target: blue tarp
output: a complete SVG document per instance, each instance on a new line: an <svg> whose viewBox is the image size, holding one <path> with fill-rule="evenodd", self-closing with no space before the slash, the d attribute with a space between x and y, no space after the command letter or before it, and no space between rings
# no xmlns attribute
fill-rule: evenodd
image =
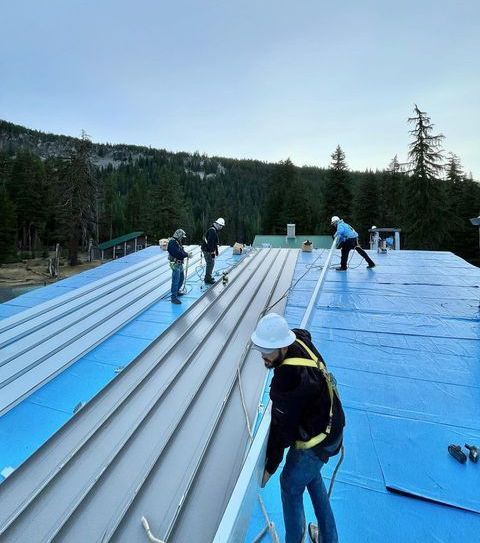
<svg viewBox="0 0 480 543"><path fill-rule="evenodd" d="M449 444L480 443L480 270L450 253L409 251L398 251L382 255L372 254L378 267L368 271L358 255L354 255L347 273L329 271L324 288L317 302L310 328L314 341L337 379L347 418L345 433L345 459L339 471L331 499L341 543L378 542L389 541L393 543L423 542L476 541L480 532L480 464L459 464L446 452ZM321 270L319 265L326 254L317 251L300 254L293 281L300 279L289 295L285 316L292 327L299 325ZM261 494L282 541L284 537L278 476L278 471ZM257 504L246 541L251 542L266 524ZM323 469L327 486L336 462L335 457ZM305 501L308 522L316 520L307 495Z"/></svg>
<svg viewBox="0 0 480 543"><path fill-rule="evenodd" d="M445 443L480 443L480 431L438 424L433 424L418 420L387 416L370 413L369 418L373 439L384 477L385 485L388 489L403 492L480 513L480 475L479 466L472 462L461 464L453 460L445 448Z"/></svg>

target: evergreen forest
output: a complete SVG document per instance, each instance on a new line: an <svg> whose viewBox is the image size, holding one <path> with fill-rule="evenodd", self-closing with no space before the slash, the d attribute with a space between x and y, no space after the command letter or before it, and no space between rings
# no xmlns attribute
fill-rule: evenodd
<svg viewBox="0 0 480 543"><path fill-rule="evenodd" d="M187 243L199 243L206 228L219 216L225 217L227 225L221 234L221 243L252 242L256 234L286 234L286 223L296 223L297 234L330 234L330 216L339 215L359 232L362 245L368 247L368 229L372 226L402 228L402 248L451 251L479 266L478 229L471 225L469 219L480 215L480 184L464 171L460 157L446 150L446 138L437 133L427 113L415 106L409 120L410 144L407 163L400 163L396 155L380 170L352 171L340 144L331 149L331 162L324 168L295 166L288 157L276 164L253 160L212 157L127 145L94 144L85 132L78 138L46 134L0 120L0 263L43 255L58 243L68 251L70 263L75 265L80 251L86 249L90 239L98 243L134 231L145 231L151 243L170 235L180 226L188 232Z"/></svg>

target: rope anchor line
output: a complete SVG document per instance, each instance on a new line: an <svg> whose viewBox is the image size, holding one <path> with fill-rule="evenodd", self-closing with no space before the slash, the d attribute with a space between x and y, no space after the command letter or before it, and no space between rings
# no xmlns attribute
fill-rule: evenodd
<svg viewBox="0 0 480 543"><path fill-rule="evenodd" d="M149 540L153 543L166 543L165 541L158 538L154 536L150 529L149 524L147 520L143 515L141 518L141 522Z"/></svg>

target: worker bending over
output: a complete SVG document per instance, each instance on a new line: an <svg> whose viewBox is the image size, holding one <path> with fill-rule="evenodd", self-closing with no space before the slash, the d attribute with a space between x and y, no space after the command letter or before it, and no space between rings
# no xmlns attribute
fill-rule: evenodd
<svg viewBox="0 0 480 543"><path fill-rule="evenodd" d="M183 241L186 237L186 232L182 229L177 229L168 243L167 250L169 255L168 257L172 271L171 296L171 302L174 304L182 304L178 297L183 295L185 293L181 290L184 280L184 274L183 265L184 259L192 256L192 254L185 251L183 247Z"/></svg>
<svg viewBox="0 0 480 543"><path fill-rule="evenodd" d="M289 448L285 464L280 477L282 502L287 543L301 543L304 539L306 524L303 503L303 494L306 487L311 498L318 524L309 524L308 531L313 542L332 543L338 541L336 526L329 500L321 474L321 469L331 456L336 455L341 448L345 421L343 409L336 390L334 379L328 372L321 356L311 341L311 335L307 330L297 329L290 330L285 319L277 314L271 313L261 318L251 338L254 348L259 350L266 367L274 369L270 390L272 405L271 420L262 488L281 463L285 449Z"/></svg>
<svg viewBox="0 0 480 543"><path fill-rule="evenodd" d="M205 259L206 267L204 282L207 284L214 284L215 282L212 275L215 258L219 254L218 250L219 242L218 232L225 226L225 220L222 218L218 218L207 231L204 236L201 248Z"/></svg>
<svg viewBox="0 0 480 543"><path fill-rule="evenodd" d="M367 261L367 268L371 268L375 267L375 264L365 251L361 248L358 242L358 234L352 227L337 216L333 216L331 219L331 224L336 230L334 236L338 237L337 248L341 249L341 265L335 269L338 271L343 271L347 270L348 257L351 250L354 249Z"/></svg>

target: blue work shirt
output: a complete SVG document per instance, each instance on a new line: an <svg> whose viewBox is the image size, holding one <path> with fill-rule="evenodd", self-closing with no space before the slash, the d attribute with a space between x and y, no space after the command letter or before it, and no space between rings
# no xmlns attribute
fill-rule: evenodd
<svg viewBox="0 0 480 543"><path fill-rule="evenodd" d="M349 239L353 239L358 238L358 234L350 225L346 223L342 220L340 220L337 225L336 234L334 235L338 236L338 242L340 243Z"/></svg>

